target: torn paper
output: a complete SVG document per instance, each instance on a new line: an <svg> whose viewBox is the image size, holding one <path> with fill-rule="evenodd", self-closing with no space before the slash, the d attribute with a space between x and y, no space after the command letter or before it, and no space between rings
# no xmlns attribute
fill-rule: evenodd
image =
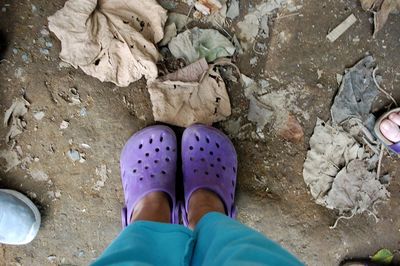
<svg viewBox="0 0 400 266"><path fill-rule="evenodd" d="M232 56L235 51L235 46L224 36L216 30L212 29L200 29L196 27L179 34L169 42L168 47L175 58L183 58L188 63L192 63L203 57L209 62L212 62L219 58Z"/></svg>
<svg viewBox="0 0 400 266"><path fill-rule="evenodd" d="M49 22L49 29L60 39L62 48L59 58L77 68L78 66L87 74L95 77L102 81L110 81L119 86L126 86L144 76L147 80L154 80L158 75L156 64L160 57L155 44L162 40L164 31L164 25L167 18L167 12L154 0L141 1L137 0L128 1L124 0L89 0L85 1L75 0L68 0L63 8L48 18Z"/></svg>
<svg viewBox="0 0 400 266"><path fill-rule="evenodd" d="M231 113L230 101L223 81L219 73L207 68L204 72L206 62L202 58L200 62L196 62L179 71L179 73L169 75L169 80L161 79L148 83L150 97L152 105L154 120L183 127L187 127L195 123L201 123L210 125L213 123L226 119ZM178 78L178 80L173 79Z"/></svg>

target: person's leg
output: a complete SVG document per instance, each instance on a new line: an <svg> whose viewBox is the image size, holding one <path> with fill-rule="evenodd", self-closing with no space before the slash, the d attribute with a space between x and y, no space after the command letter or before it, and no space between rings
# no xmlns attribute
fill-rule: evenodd
<svg viewBox="0 0 400 266"><path fill-rule="evenodd" d="M233 145L227 136L214 128L202 125L195 125L186 129L182 138L182 155L185 202L182 212L184 224L194 230L194 238L196 242L191 261L192 265L302 265L295 257L275 243L259 233L245 226L234 220L236 211L234 204L234 198L236 183L237 156Z"/></svg>
<svg viewBox="0 0 400 266"><path fill-rule="evenodd" d="M184 254L191 254L192 244L192 231L180 225L173 224L169 224L170 218L170 206L168 198L164 192L154 192L147 195L136 205L131 217L131 223L103 253L99 259L92 266L107 265L180 265L187 264L190 257L185 258Z"/></svg>
<svg viewBox="0 0 400 266"><path fill-rule="evenodd" d="M191 263L193 265L289 265L304 265L291 254L276 243L270 240L263 235L232 219L225 215L222 201L215 193L205 190L198 190L192 194L189 204L189 224L191 228L195 228L194 235L196 242ZM203 208L196 208L196 206L203 206Z"/></svg>
<svg viewBox="0 0 400 266"><path fill-rule="evenodd" d="M121 155L121 171L125 200L125 206L123 210L123 226L127 227L105 251L93 265L180 265L191 259L185 258L186 250L191 255L192 237L192 231L180 225L170 223L178 223L175 195L176 163L176 139L172 130L163 126L157 126L144 129L133 136L126 144Z"/></svg>

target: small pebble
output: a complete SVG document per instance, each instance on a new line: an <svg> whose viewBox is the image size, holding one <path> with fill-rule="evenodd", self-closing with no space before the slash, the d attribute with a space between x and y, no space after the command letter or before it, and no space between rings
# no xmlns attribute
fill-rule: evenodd
<svg viewBox="0 0 400 266"><path fill-rule="evenodd" d="M80 112L80 116L84 117L85 116L87 115L87 110L84 106L83 108L81 108Z"/></svg>
<svg viewBox="0 0 400 266"><path fill-rule="evenodd" d="M43 111L38 111L40 112L35 112L33 115L35 119L39 121L44 118L45 114Z"/></svg>
<svg viewBox="0 0 400 266"><path fill-rule="evenodd" d="M48 55L49 55L49 50L42 48L39 49L39 50L41 54Z"/></svg>
<svg viewBox="0 0 400 266"><path fill-rule="evenodd" d="M23 53L21 57L24 63L29 63L29 57L27 53Z"/></svg>
<svg viewBox="0 0 400 266"><path fill-rule="evenodd" d="M31 8L33 13L37 12L37 7L35 5L31 4Z"/></svg>
<svg viewBox="0 0 400 266"><path fill-rule="evenodd" d="M64 120L63 120L60 125L60 129L62 130L68 128L69 126L69 122Z"/></svg>
<svg viewBox="0 0 400 266"><path fill-rule="evenodd" d="M47 48L52 48L53 46L52 42L47 41L45 44Z"/></svg>
<svg viewBox="0 0 400 266"><path fill-rule="evenodd" d="M50 34L50 33L47 29L43 29L40 31L41 35L45 36L49 36Z"/></svg>
<svg viewBox="0 0 400 266"><path fill-rule="evenodd" d="M81 158L80 153L76 150L70 149L67 153L68 157L73 161L79 161Z"/></svg>
<svg viewBox="0 0 400 266"><path fill-rule="evenodd" d="M14 48L12 50L14 54L18 54L18 49Z"/></svg>

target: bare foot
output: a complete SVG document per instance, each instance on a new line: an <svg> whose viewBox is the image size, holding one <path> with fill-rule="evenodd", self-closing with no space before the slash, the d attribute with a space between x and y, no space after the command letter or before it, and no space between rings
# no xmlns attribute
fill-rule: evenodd
<svg viewBox="0 0 400 266"><path fill-rule="evenodd" d="M400 127L399 129L400 123L400 113L393 113L389 115L388 119L383 120L380 125L380 130L383 135L392 142L395 143L400 142Z"/></svg>
<svg viewBox="0 0 400 266"><path fill-rule="evenodd" d="M205 215L210 212L219 212L225 214L225 208L223 203L217 194L209 190L204 189L200 189L193 192L189 200L188 214L189 228L194 229L201 218Z"/></svg>
<svg viewBox="0 0 400 266"><path fill-rule="evenodd" d="M159 192L152 192L148 194L139 201L136 205L131 217L131 223L135 221L149 221L166 223L170 223L171 219L171 209L167 194L163 192L157 191Z"/></svg>

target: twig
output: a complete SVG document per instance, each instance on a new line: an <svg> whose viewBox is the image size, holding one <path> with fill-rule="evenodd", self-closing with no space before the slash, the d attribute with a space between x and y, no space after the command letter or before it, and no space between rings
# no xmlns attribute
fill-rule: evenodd
<svg viewBox="0 0 400 266"><path fill-rule="evenodd" d="M381 87L380 86L377 81L376 78L376 72L378 69L378 67L376 67L373 71L372 75L373 79L374 82L378 89L383 93L390 99L391 99L396 106L397 107L398 105L396 101L386 90Z"/></svg>
<svg viewBox="0 0 400 266"><path fill-rule="evenodd" d="M354 217L354 216L356 212L353 209L351 216L343 216L343 215L337 218L334 224L335 225L328 227L331 229L335 229L337 226L339 220L344 219L348 220Z"/></svg>
<svg viewBox="0 0 400 266"><path fill-rule="evenodd" d="M300 12L293 12L295 13L291 13L286 15L282 15L282 16L278 14L278 16L274 19L276 20L280 19L294 16L299 15L300 15Z"/></svg>
<svg viewBox="0 0 400 266"><path fill-rule="evenodd" d="M185 29L188 30L187 26L188 22L188 18L189 18L192 11L194 7L194 5L190 6L190 8L186 16L185 23Z"/></svg>
<svg viewBox="0 0 400 266"><path fill-rule="evenodd" d="M380 148L380 152L379 157L377 169L377 177L379 180L381 169L382 161L384 153L385 147L383 143L382 143Z"/></svg>

